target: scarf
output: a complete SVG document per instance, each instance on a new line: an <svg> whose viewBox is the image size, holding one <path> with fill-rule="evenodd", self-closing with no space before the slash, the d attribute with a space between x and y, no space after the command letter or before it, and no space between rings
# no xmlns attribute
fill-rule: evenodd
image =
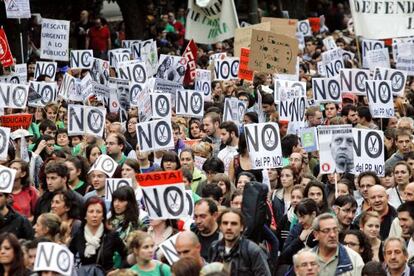
<svg viewBox="0 0 414 276"><path fill-rule="evenodd" d="M86 245L84 255L88 258L96 254L96 250L99 248L101 239L102 236L104 231L104 227L103 223L101 223L95 235L94 236L87 225L86 225L84 229L84 236L86 241Z"/></svg>

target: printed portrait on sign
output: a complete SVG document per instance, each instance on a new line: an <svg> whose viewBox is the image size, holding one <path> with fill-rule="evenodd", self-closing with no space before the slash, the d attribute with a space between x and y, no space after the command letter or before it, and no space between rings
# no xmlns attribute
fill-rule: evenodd
<svg viewBox="0 0 414 276"><path fill-rule="evenodd" d="M336 172L349 172L353 169L354 165L353 154L353 137L352 132L347 132L343 130L333 130L331 143L330 144L331 154L335 162L336 168Z"/></svg>

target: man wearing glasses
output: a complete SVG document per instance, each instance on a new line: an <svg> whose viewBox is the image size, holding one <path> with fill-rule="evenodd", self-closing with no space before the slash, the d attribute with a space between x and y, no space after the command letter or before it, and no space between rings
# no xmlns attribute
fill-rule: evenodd
<svg viewBox="0 0 414 276"><path fill-rule="evenodd" d="M364 263L360 255L354 251L340 244L338 236L339 230L339 224L335 216L329 213L325 213L320 215L314 220L313 225L315 239L320 243L312 250L317 254L317 258L320 268L320 275L340 275L346 273L350 273L350 275L361 275L362 270Z"/></svg>
<svg viewBox="0 0 414 276"><path fill-rule="evenodd" d="M296 275L299 276L315 276L319 275L320 268L319 265L318 261L318 257L314 252L309 249L303 249L293 256L294 270Z"/></svg>

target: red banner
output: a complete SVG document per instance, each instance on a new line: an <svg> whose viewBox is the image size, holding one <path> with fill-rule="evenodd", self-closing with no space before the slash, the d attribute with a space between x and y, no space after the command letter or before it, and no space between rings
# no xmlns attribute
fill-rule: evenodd
<svg viewBox="0 0 414 276"><path fill-rule="evenodd" d="M249 62L250 48L241 48L240 59L239 73L238 74L240 79L243 79L248 81L252 81L253 79L253 72L251 69L250 71L248 66Z"/></svg>
<svg viewBox="0 0 414 276"><path fill-rule="evenodd" d="M313 34L314 33L318 33L320 30L320 18L318 17L312 17L308 18Z"/></svg>
<svg viewBox="0 0 414 276"><path fill-rule="evenodd" d="M3 127L7 127L11 128L11 131L14 131L18 129L22 128L27 130L30 126L32 119L32 114L10 114L12 115L8 115L0 116L0 125Z"/></svg>
<svg viewBox="0 0 414 276"><path fill-rule="evenodd" d="M8 67L14 64L13 58L10 49L6 35L3 28L0 28L0 62L3 66L4 67Z"/></svg>
<svg viewBox="0 0 414 276"><path fill-rule="evenodd" d="M188 44L183 54L183 57L186 57L188 60L187 68L185 76L183 83L184 85L188 85L194 81L196 73L197 55L197 47L194 41L192 39Z"/></svg>

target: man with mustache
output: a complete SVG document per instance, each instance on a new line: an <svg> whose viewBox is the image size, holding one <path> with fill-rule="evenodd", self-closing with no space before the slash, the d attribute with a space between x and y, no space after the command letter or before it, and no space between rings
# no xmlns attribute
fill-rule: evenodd
<svg viewBox="0 0 414 276"><path fill-rule="evenodd" d="M405 242L402 238L398 237L389 237L384 243L384 261L386 265L387 275L412 275L414 272L414 268L408 265L408 254Z"/></svg>

